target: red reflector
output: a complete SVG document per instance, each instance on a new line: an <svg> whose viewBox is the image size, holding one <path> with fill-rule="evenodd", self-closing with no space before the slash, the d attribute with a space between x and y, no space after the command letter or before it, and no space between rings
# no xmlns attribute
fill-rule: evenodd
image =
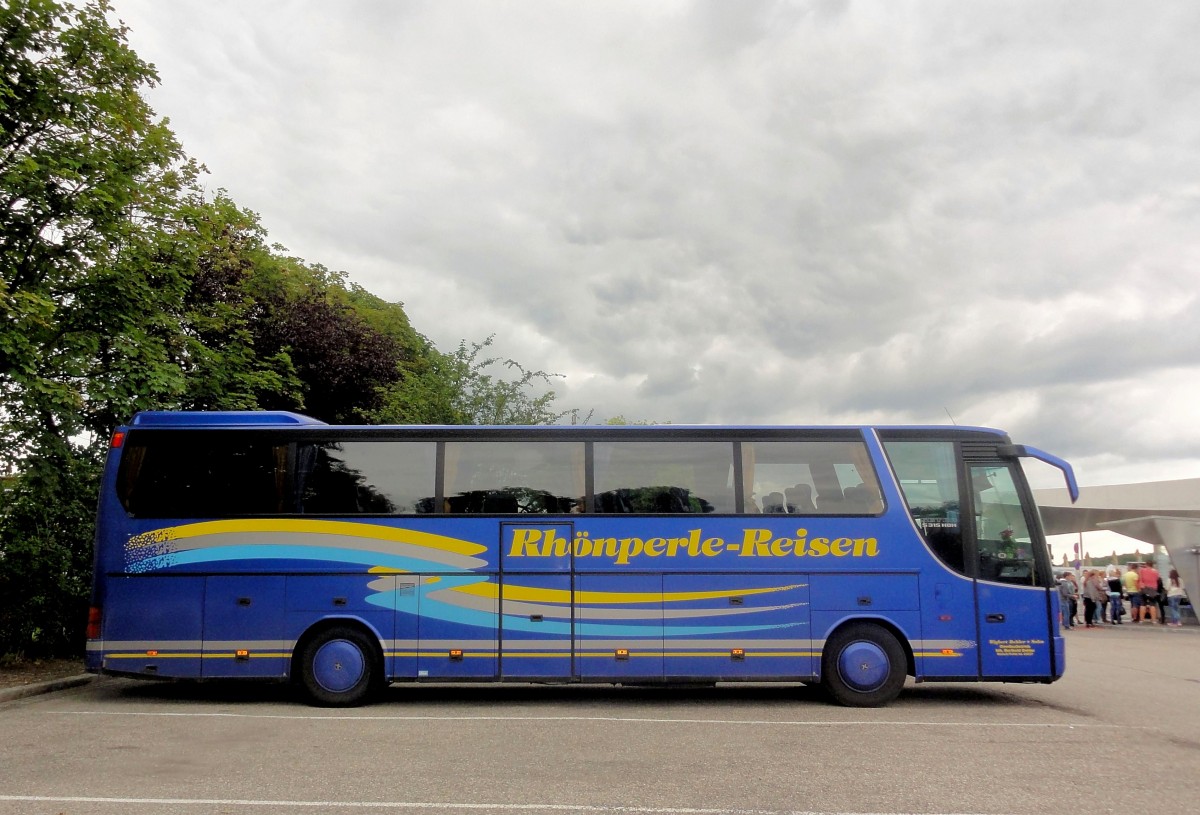
<svg viewBox="0 0 1200 815"><path fill-rule="evenodd" d="M86 631L86 639L100 639L101 635L101 608L93 606L89 608Z"/></svg>
<svg viewBox="0 0 1200 815"><path fill-rule="evenodd" d="M111 442L111 449L118 449L122 447L125 436L126 435L124 431L116 431L112 437Z"/></svg>

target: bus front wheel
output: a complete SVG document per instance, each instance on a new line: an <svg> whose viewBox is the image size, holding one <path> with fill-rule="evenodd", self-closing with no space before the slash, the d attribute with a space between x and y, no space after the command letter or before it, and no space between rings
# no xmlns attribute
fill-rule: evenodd
<svg viewBox="0 0 1200 815"><path fill-rule="evenodd" d="M382 683L382 668L377 647L365 633L354 627L338 626L327 629L306 642L299 654L300 670L300 686L310 702L319 706L344 707L360 705L367 701Z"/></svg>
<svg viewBox="0 0 1200 815"><path fill-rule="evenodd" d="M855 623L839 630L827 641L822 658L822 682L834 700L843 705L853 707L880 707L892 701L902 689L906 674L906 661L903 648L892 633L880 626L868 623Z"/></svg>

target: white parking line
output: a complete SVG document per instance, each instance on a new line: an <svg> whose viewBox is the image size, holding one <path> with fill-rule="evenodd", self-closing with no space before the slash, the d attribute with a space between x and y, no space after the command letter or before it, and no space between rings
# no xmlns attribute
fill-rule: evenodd
<svg viewBox="0 0 1200 815"><path fill-rule="evenodd" d="M608 806L600 805L425 802L317 801L291 801L281 800L154 798L70 796L34 796L0 795L0 802L16 802L77 804L90 803L124 805L260 807L324 809L457 810L512 812L631 813L635 815L913 815L910 813L857 813L798 810L781 810L669 807ZM920 815L962 815L955 813L923 813Z"/></svg>
<svg viewBox="0 0 1200 815"><path fill-rule="evenodd" d="M843 720L831 721L809 720L749 720L579 716L426 716L420 715L398 716L362 714L350 715L258 714L219 712L119 711L99 711L82 710L60 712L67 715L187 718L265 719L342 722L486 721L543 722L593 722L675 724L830 727L896 726L904 727L1023 728L1102 729L1147 729L1146 727L1110 724L1038 722L1029 723L1009 722L948 722L877 720Z"/></svg>

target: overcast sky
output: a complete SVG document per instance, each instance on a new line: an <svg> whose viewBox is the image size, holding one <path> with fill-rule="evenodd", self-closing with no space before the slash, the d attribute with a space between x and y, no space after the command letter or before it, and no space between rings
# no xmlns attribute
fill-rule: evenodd
<svg viewBox="0 0 1200 815"><path fill-rule="evenodd" d="M1200 2L835 2L285 2L114 0L135 50L161 73L150 102L209 173L205 183L260 214L269 235L295 255L340 271L384 299L402 302L415 328L444 350L496 334L495 350L528 366L561 374L559 407L673 423L950 423L992 426L1073 461L1085 486L1200 475Z"/></svg>

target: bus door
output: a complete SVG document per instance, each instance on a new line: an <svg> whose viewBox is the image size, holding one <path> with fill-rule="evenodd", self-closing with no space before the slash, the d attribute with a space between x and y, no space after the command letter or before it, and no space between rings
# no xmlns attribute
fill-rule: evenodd
<svg viewBox="0 0 1200 815"><path fill-rule="evenodd" d="M1053 637L1053 625L1049 592L1053 585L1048 554L1041 545L1035 546L1031 529L1036 529L1029 500L1024 500L1013 470L1017 464L999 461L976 461L967 459L967 478L974 508L975 555L977 563L976 598L981 678L1043 678L1051 676Z"/></svg>
<svg viewBox="0 0 1200 815"><path fill-rule="evenodd" d="M1042 678L1051 676L1051 616L1049 608L1050 563L1043 546L1033 546L1030 530L1036 529L1031 503L1023 499L1012 464L1002 459L996 444L943 441L894 435L884 442L889 461L897 476L910 516L932 554L939 560L943 569L931 569L921 577L922 642L914 650L919 676L930 679L1014 678L1024 676Z"/></svg>
<svg viewBox="0 0 1200 815"><path fill-rule="evenodd" d="M500 677L508 679L531 678L552 678L569 679L576 675L573 661L574 607L572 601L573 545L573 525L569 523L501 523L500 626Z"/></svg>

